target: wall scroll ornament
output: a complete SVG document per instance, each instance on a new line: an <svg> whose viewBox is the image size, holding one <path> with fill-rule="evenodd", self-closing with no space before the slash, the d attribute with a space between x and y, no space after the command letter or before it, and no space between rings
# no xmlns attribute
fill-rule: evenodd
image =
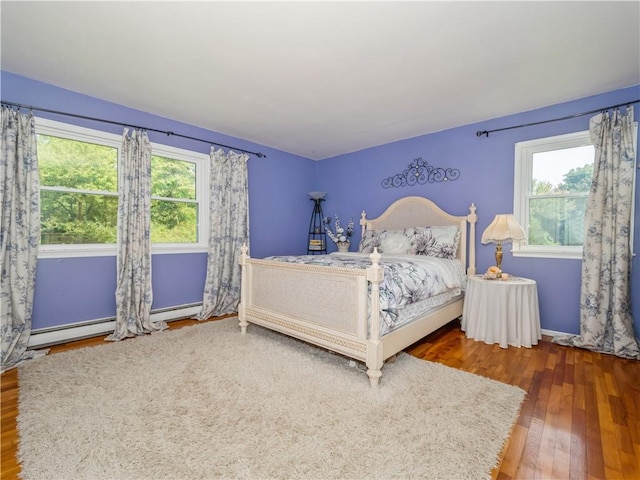
<svg viewBox="0 0 640 480"><path fill-rule="evenodd" d="M417 184L422 185L428 183L454 181L458 179L460 175L459 169L435 167L430 165L421 158L417 158L407 166L409 167L401 173L396 174L383 180L382 183L383 188L412 186Z"/></svg>

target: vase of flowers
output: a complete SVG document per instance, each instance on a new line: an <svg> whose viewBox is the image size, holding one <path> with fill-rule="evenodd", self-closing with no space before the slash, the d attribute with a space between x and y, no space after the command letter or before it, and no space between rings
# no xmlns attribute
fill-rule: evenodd
<svg viewBox="0 0 640 480"><path fill-rule="evenodd" d="M331 218L329 217L324 217L325 230L330 239L337 245L339 252L349 252L350 238L352 236L354 228L354 220L352 218L345 229L341 224L337 215L335 215L334 230L330 228Z"/></svg>
<svg viewBox="0 0 640 480"><path fill-rule="evenodd" d="M340 241L336 243L339 252L348 252L349 250L350 245L350 241L343 241L345 242Z"/></svg>

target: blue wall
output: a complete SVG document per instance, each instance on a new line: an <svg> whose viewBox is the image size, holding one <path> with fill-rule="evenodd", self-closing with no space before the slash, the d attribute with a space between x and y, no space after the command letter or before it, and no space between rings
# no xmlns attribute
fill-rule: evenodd
<svg viewBox="0 0 640 480"><path fill-rule="evenodd" d="M325 214L336 214L342 218L357 217L364 208L370 218L379 215L393 200L408 195L419 195L431 198L449 212L458 215L466 214L471 203L476 203L478 218L476 236L478 273L494 264L495 245L480 245L481 234L497 213L513 212L514 151L516 142L586 130L588 126L590 115L569 120L493 133L488 138L475 136L477 130L489 130L568 116L634 100L640 99L640 86L629 88L537 110L434 133L352 153L319 162L317 177L317 189L329 192L324 209ZM514 258L506 248L502 267L510 273L535 279L538 284L542 328L560 332L579 333L579 309L581 260L564 259ZM462 173L457 181L400 188L383 189L381 180L405 169L418 156L435 167L456 168ZM640 255L633 259L632 286L635 332L640 334ZM640 252L640 181L636 182L634 252ZM636 112L640 112L640 105L635 105Z"/></svg>
<svg viewBox="0 0 640 480"><path fill-rule="evenodd" d="M270 148L170 120L52 86L3 71L0 76L2 100L179 133L266 154L266 158L250 157L249 168L251 255L257 257L275 254L306 253L306 233L313 205L306 192L313 191L317 162ZM33 318L33 330L115 316L116 256L76 258L46 258L39 261L37 268ZM160 254L153 256L152 266L154 299L152 310L201 302L206 269L206 253ZM150 141L208 154L211 145L149 131ZM107 124L36 112L39 116L122 135L122 127Z"/></svg>
<svg viewBox="0 0 640 480"><path fill-rule="evenodd" d="M640 86L633 87L533 111L478 123L409 139L336 157L318 162L72 92L2 71L1 79L2 99L27 104L171 131L265 153L267 158L252 157L249 163L250 214L252 257L276 254L306 253L306 232L313 205L306 193L315 189L329 192L323 207L325 215L339 215L345 222L352 216L356 221L365 208L370 217L377 216L395 199L408 195L428 196L452 214L465 215L471 202L477 205L479 218L476 237L478 272L494 263L494 246L479 244L481 233L497 213L512 212L513 206L514 147L516 142L588 129L589 116L490 134L488 138L478 138L475 132L562 117L640 98ZM33 329L115 316L115 257L43 259L38 264L33 321ZM580 260L514 258L507 250L502 266L511 273L532 278L538 282L542 327L549 330L579 333ZM153 256L154 309L201 301L205 273L206 253ZM434 166L460 169L461 175L457 181L402 188L383 189L382 179L402 171L417 156ZM209 145L150 132L151 141L207 153ZM632 293L636 334L640 330L640 255L633 262ZM47 115L54 119L120 134L120 127ZM640 252L640 182L636 182L635 252Z"/></svg>

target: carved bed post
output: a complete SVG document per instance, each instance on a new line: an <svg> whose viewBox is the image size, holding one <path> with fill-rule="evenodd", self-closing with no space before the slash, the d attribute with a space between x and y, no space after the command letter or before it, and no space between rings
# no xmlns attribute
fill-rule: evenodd
<svg viewBox="0 0 640 480"><path fill-rule="evenodd" d="M364 236L366 229L366 225L367 221L366 216L366 212L363 210L361 214L361 218L359 222L361 227L361 239L365 237Z"/></svg>
<svg viewBox="0 0 640 480"><path fill-rule="evenodd" d="M469 242L469 266L467 270L467 275L475 275L476 273L475 245L476 241L475 234L475 227L477 220L476 207L473 202L469 208L470 214L466 217L470 225Z"/></svg>
<svg viewBox="0 0 640 480"><path fill-rule="evenodd" d="M249 258L247 245L243 244L241 248L241 255L238 263L241 265L241 297L238 309L239 325L241 329L241 333L245 334L247 329L248 323L245 316L245 310L248 280L247 277L247 259Z"/></svg>
<svg viewBox="0 0 640 480"><path fill-rule="evenodd" d="M371 298L370 302L371 308L370 322L369 327L370 331L369 340L367 346L367 357L366 364L368 368L367 373L372 387L377 387L380 378L382 374L381 369L384 362L383 353L383 344L380 338L380 332L379 291L384 275L383 269L379 264L381 256L376 247L370 257L372 262L371 266L367 268L367 279L371 284Z"/></svg>

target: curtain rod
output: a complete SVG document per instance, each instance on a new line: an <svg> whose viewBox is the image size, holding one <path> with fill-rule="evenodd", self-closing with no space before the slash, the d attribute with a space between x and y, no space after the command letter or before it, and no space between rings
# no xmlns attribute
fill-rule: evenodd
<svg viewBox="0 0 640 480"><path fill-rule="evenodd" d="M488 138L490 133L519 128L537 125L570 119L595 113L602 112L609 109L620 108L618 107L628 106L632 104L639 103L640 99L635 100L607 107L599 108L599 109L558 118L547 120L524 124L514 126L495 129L491 130L487 130L477 131L476 134L477 137L485 136Z"/></svg>
<svg viewBox="0 0 640 480"><path fill-rule="evenodd" d="M169 131L143 127L125 123L97 118L93 117L76 114L48 109L27 105L1 100L0 103L4 105L31 110L50 113L99 122L126 127L145 130L163 134L169 136L173 136L201 142L221 147L240 151L245 153L254 155L260 158L266 157L266 155L259 152L255 152L214 142Z"/></svg>

